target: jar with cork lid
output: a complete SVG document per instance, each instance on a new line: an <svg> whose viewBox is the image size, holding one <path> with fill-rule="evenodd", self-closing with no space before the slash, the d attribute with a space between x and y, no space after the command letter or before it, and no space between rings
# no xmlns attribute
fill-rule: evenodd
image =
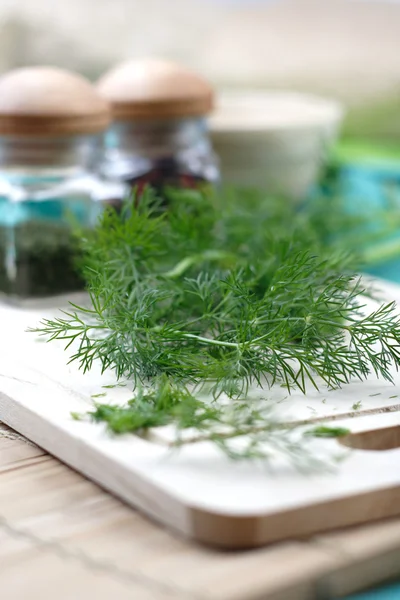
<svg viewBox="0 0 400 600"><path fill-rule="evenodd" d="M123 63L104 75L98 82L97 88L102 97L110 103L113 116L113 123L107 135L105 159L101 168L105 175L116 180L125 182L139 190L145 185L150 185L162 196L166 186L181 188L200 188L216 183L219 179L218 163L209 139L206 118L213 105L213 92L211 86L203 79L189 70L172 62L156 59L139 59Z"/></svg>
<svg viewBox="0 0 400 600"><path fill-rule="evenodd" d="M45 67L33 67L14 70L0 77L0 294L16 301L53 296L83 289L83 284L77 268L72 229L74 223L83 229L92 227L107 202L121 202L124 192L121 185L107 181L96 174L96 167L103 144L102 135L111 120L107 102L99 96L92 85L83 77L60 69Z"/></svg>

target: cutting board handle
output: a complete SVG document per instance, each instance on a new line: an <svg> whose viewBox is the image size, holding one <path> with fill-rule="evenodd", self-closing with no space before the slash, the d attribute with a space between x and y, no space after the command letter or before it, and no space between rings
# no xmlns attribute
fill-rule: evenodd
<svg viewBox="0 0 400 600"><path fill-rule="evenodd" d="M341 438L339 443L352 448L364 450L383 451L400 448L400 426L393 426L386 428L366 431L355 433L351 433Z"/></svg>

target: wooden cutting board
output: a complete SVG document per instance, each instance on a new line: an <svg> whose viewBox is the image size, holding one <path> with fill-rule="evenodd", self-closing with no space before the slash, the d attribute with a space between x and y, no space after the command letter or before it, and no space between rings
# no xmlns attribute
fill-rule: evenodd
<svg viewBox="0 0 400 600"><path fill-rule="evenodd" d="M287 464L277 456L272 469L250 462L233 463L208 442L193 443L173 452L170 446L171 434L169 430L156 431L146 439L133 435L111 437L101 424L73 421L70 412L85 412L93 403L93 394L106 393L106 400L124 402L133 394L126 388L103 388L114 381L113 375L94 372L84 376L72 365L66 367L67 355L61 345L40 343L33 334L25 333L26 327L35 325L40 318L54 314L55 310L50 307L17 309L3 304L0 308L1 335L0 402L0 419L63 461L155 519L184 534L204 543L231 548L253 547L284 539L311 535L322 531L400 514L400 375L395 373L396 386L375 379L362 383L354 383L339 391L311 391L306 397L296 392L289 397L281 387L251 393L264 396L278 418L306 423L303 427L310 428L310 423L329 422L352 431L341 443L336 439L309 439L309 450L331 467L304 473ZM382 289L387 299L400 299L400 287L385 284Z"/></svg>

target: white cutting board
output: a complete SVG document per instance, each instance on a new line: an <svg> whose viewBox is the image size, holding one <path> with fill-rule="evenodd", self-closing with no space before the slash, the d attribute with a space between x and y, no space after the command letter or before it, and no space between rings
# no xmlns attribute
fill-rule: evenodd
<svg viewBox="0 0 400 600"><path fill-rule="evenodd" d="M83 376L73 365L66 366L67 356L61 344L37 342L36 335L25 333L26 327L36 325L39 319L57 313L56 309L46 308L17 309L3 304L0 308L0 419L60 459L150 516L182 533L205 543L232 548L252 547L287 538L310 535L316 532L400 514L400 374L395 374L395 386L375 379L363 383L357 382L337 391L311 391L305 396L297 392L290 396L280 387L260 392L272 407L276 416L287 421L332 420L332 425L349 428L353 434L343 442L359 448L350 450L335 439L310 439L308 443L315 456L321 457L331 468L306 473L298 471L276 456L269 470L265 465L249 462L232 462L209 442L196 443L171 452L169 430L156 431L146 439L133 435L114 437L107 433L103 425L72 420L70 412L85 412L93 405L93 394L106 393L105 401L125 401L133 395L128 388L105 389L101 386L116 382L111 372L102 376L97 371ZM400 299L400 286L379 283L387 300ZM374 448L382 446L387 450L360 449L365 446ZM340 463L334 462L338 456L345 458Z"/></svg>

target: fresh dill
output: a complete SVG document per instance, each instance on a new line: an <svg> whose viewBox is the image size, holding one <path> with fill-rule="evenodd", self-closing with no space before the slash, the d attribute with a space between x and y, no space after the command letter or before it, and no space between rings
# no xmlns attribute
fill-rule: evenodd
<svg viewBox="0 0 400 600"><path fill-rule="evenodd" d="M248 457L261 456L264 442L274 428L268 415L252 406L246 395L253 385L264 387L279 383L288 389L298 388L305 393L308 386L337 388L354 378L365 379L371 372L391 382L391 365L400 363L400 321L393 303L383 305L370 314L364 315L366 290L353 272L350 256L333 251L331 243L323 244L310 217L307 221L301 210L296 218L288 219L285 207L273 211L261 193L202 194L192 191L170 191L167 210L162 210L151 189L146 189L139 202L133 197L120 213L107 208L94 231L81 234L82 266L90 299L88 306L71 305L71 309L58 317L44 320L37 330L49 340L62 340L71 352L71 359L85 372L100 362L103 371L112 368L118 381L131 381L136 389L136 396L125 407L96 403L91 419L105 422L113 432L123 433L174 424L178 431L189 429L216 443L231 456L237 456L226 440L246 435L249 441L241 455ZM211 402L197 399L202 392L208 392Z"/></svg>
<svg viewBox="0 0 400 600"><path fill-rule="evenodd" d="M343 437L349 434L351 432L347 428L322 426L319 426L305 432L305 435L312 436L312 437L333 438Z"/></svg>

